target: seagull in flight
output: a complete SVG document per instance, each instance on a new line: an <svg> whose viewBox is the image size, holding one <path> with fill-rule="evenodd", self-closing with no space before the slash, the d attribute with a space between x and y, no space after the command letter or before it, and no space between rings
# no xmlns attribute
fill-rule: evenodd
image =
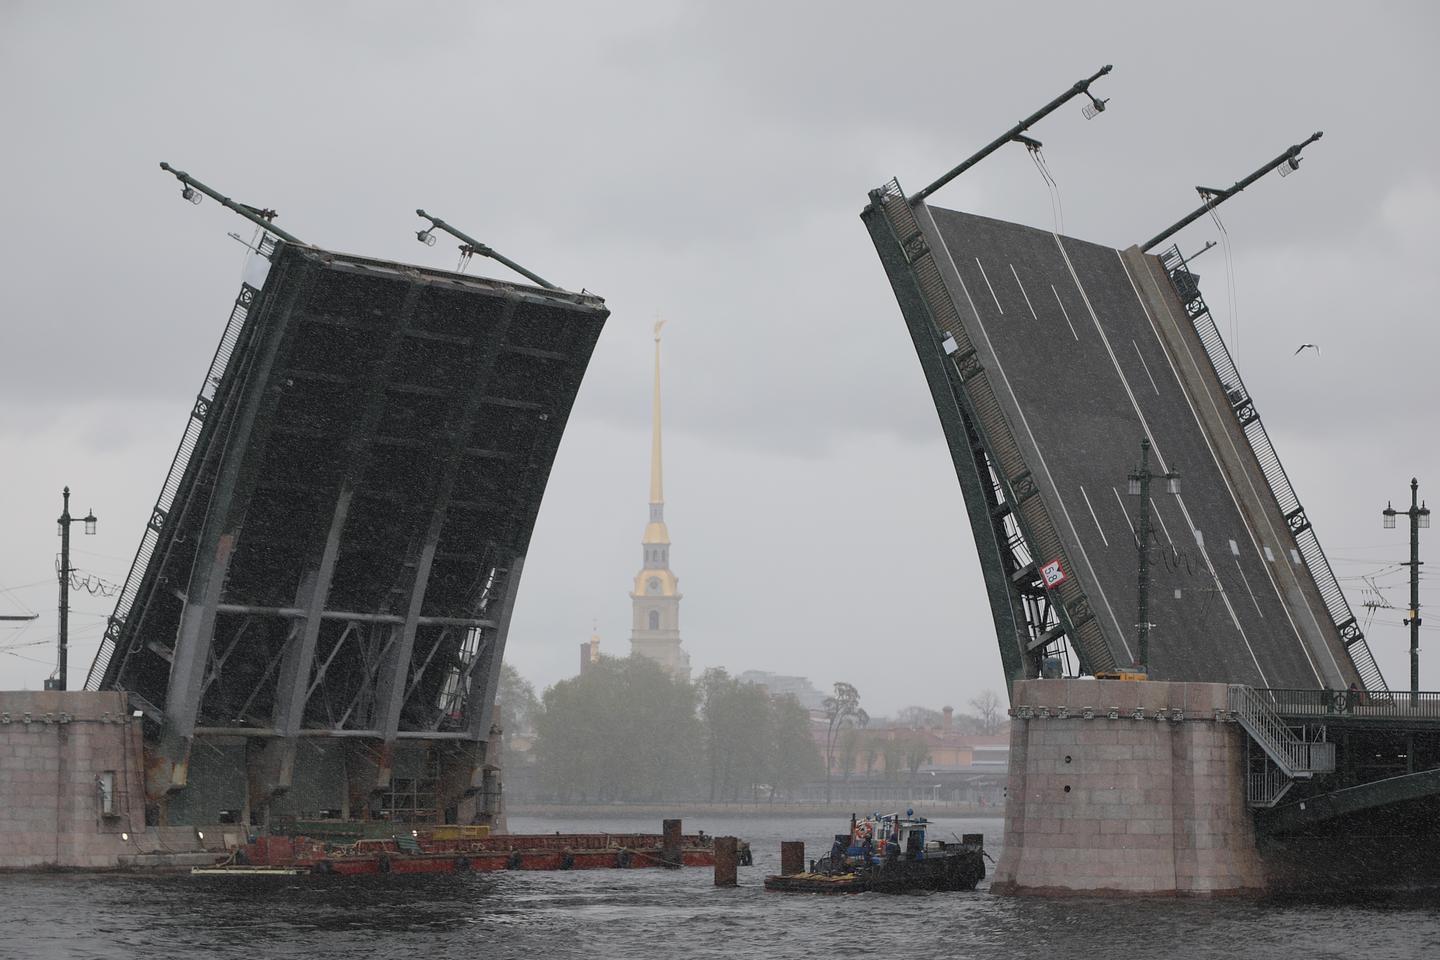
<svg viewBox="0 0 1440 960"><path fill-rule="evenodd" d="M1297 355L1306 348L1314 349L1319 356L1320 352L1320 349L1318 345L1311 343L1304 343L1298 347L1292 356Z"/></svg>

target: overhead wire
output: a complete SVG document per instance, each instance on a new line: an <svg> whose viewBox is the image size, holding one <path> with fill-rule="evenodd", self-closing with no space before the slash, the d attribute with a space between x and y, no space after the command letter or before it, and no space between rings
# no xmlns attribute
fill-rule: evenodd
<svg viewBox="0 0 1440 960"><path fill-rule="evenodd" d="M43 660L17 653L10 649L0 648L0 653L15 657L22 660L47 666L51 666L52 662L48 660Z"/></svg>
<svg viewBox="0 0 1440 960"><path fill-rule="evenodd" d="M99 596L108 598L116 596L121 591L121 586L88 573L81 577L81 572L72 567L70 573L71 588L77 590L83 590L92 596Z"/></svg>

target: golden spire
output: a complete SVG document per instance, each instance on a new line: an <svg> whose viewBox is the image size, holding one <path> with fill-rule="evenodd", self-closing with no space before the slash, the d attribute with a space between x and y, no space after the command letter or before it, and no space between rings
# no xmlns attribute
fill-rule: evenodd
<svg viewBox="0 0 1440 960"><path fill-rule="evenodd" d="M661 331L666 321L661 319L654 324L655 356L652 417L652 454L650 492L650 503L654 505L663 504L661 416L660 345Z"/></svg>
<svg viewBox="0 0 1440 960"><path fill-rule="evenodd" d="M661 330L666 321L658 319L654 325L655 355L652 419L652 447L649 516L642 543L649 545L669 545L669 538L664 519L663 474L662 465L660 353ZM666 569L669 563L665 550L654 551L646 549L647 567Z"/></svg>

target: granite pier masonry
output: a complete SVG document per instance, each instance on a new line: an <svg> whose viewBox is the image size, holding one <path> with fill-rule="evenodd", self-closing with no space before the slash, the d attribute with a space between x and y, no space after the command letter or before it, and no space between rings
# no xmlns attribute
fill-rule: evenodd
<svg viewBox="0 0 1440 960"><path fill-rule="evenodd" d="M1246 732L1228 718L1227 685L1214 683L1142 682L1069 679L1020 681L1014 685L1011 755L1003 853L995 871L992 892L1014 894L1220 895L1262 893L1266 887L1265 867L1257 851L1252 815L1246 804Z"/></svg>
<svg viewBox="0 0 1440 960"><path fill-rule="evenodd" d="M184 867L212 862L225 845L225 826L146 827L145 818L143 755L140 721L133 716L123 692L25 692L0 692L0 869L71 868L104 869Z"/></svg>

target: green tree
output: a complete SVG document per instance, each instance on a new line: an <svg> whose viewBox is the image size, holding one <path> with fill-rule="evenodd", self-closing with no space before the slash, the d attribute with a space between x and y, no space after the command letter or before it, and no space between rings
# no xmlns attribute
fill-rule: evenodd
<svg viewBox="0 0 1440 960"><path fill-rule="evenodd" d="M771 699L770 704L772 739L769 761L770 768L769 779L772 800L777 794L793 795L793 791L802 784L818 776L822 761L812 733L809 713L792 693Z"/></svg>
<svg viewBox="0 0 1440 960"><path fill-rule="evenodd" d="M864 735L860 730L854 727L848 727L840 733L838 748L842 779L847 781L851 773L855 770L859 756L863 746Z"/></svg>
<svg viewBox="0 0 1440 960"><path fill-rule="evenodd" d="M871 733L865 736L862 751L865 772L868 779L873 773L881 754L880 738L875 734Z"/></svg>
<svg viewBox="0 0 1440 960"><path fill-rule="evenodd" d="M695 684L675 679L659 665L641 656L622 659L604 657L583 675L556 684L545 691L537 721L536 753L540 782L549 795L562 799L596 801L673 799L692 794L695 782L695 762L701 747Z"/></svg>
<svg viewBox="0 0 1440 960"><path fill-rule="evenodd" d="M892 732L883 739L880 746L886 779L893 781L898 781L904 753L904 743Z"/></svg>
<svg viewBox="0 0 1440 960"><path fill-rule="evenodd" d="M830 802L832 775L836 754L837 739L842 731L854 727L864 728L868 723L870 717L859 704L860 696L856 687L846 682L835 682L834 694L823 701L823 708L827 723L825 759L826 773L826 802Z"/></svg>
<svg viewBox="0 0 1440 960"><path fill-rule="evenodd" d="M712 668L704 673L699 682L701 696L700 715L705 738L710 800L738 799L743 791L755 795L760 784L767 782L771 768L768 762L772 747L773 735L770 700L763 688L756 684L738 681L721 668Z"/></svg>
<svg viewBox="0 0 1440 960"><path fill-rule="evenodd" d="M497 700L501 727L507 734L518 733L533 733L536 719L540 709L540 703L533 686L511 664L503 664L498 687Z"/></svg>
<svg viewBox="0 0 1440 960"><path fill-rule="evenodd" d="M931 759L930 744L925 734L916 732L904 737L902 751L905 766L909 773L912 783L920 767Z"/></svg>

